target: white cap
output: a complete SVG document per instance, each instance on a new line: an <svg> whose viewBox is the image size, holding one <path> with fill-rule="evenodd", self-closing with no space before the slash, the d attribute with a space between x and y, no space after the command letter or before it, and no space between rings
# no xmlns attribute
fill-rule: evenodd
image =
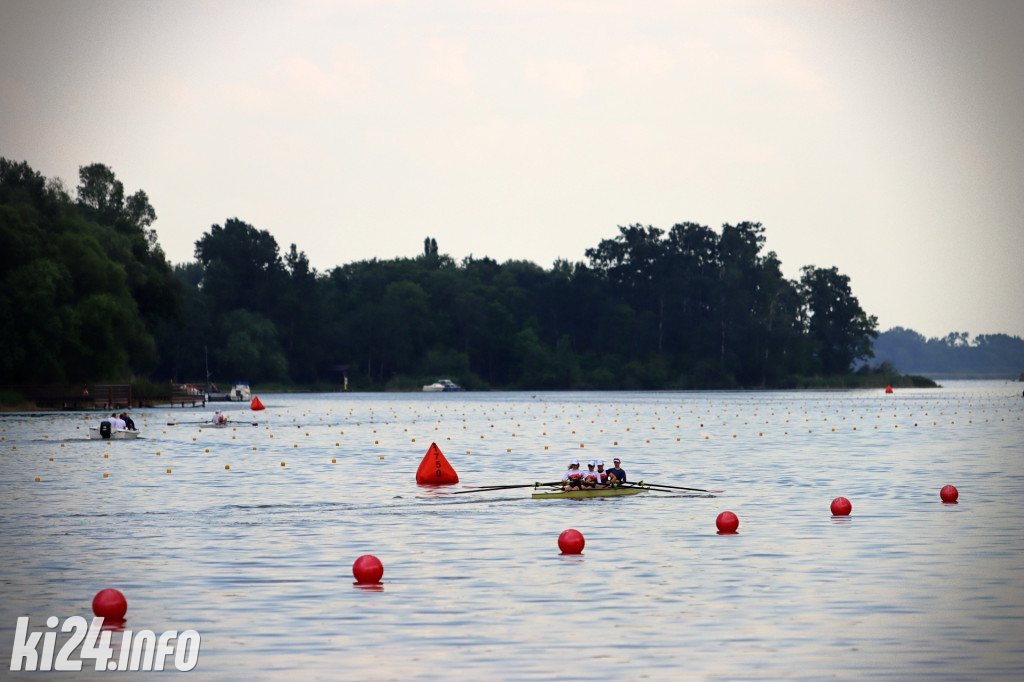
<svg viewBox="0 0 1024 682"><path fill-rule="evenodd" d="M570 463L570 465L579 465L579 463L580 463L578 459L573 459Z"/></svg>
<svg viewBox="0 0 1024 682"><path fill-rule="evenodd" d="M596 465L599 466L604 466L604 464L603 460L597 460Z"/></svg>
<svg viewBox="0 0 1024 682"><path fill-rule="evenodd" d="M592 460L588 462L588 466L591 467L596 466L596 462L593 460Z"/></svg>

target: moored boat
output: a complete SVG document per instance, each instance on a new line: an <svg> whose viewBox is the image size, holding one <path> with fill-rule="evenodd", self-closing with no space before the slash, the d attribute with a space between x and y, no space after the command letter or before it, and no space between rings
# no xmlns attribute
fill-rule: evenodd
<svg viewBox="0 0 1024 682"><path fill-rule="evenodd" d="M441 379L431 384L424 385L422 390L425 392L447 392L462 391L461 387L448 379Z"/></svg>
<svg viewBox="0 0 1024 682"><path fill-rule="evenodd" d="M125 440L138 438L141 432L137 430L117 429L110 429L109 435L104 435L100 427L89 427L89 438L96 440Z"/></svg>
<svg viewBox="0 0 1024 682"><path fill-rule="evenodd" d="M569 490L565 491L554 489L546 491L539 491L532 493L532 499L573 499L633 495L648 491L649 487L637 485L623 485L618 487L602 488L587 488L579 490Z"/></svg>
<svg viewBox="0 0 1024 682"><path fill-rule="evenodd" d="M251 400L251 390L248 382L235 382L230 391L223 393L212 390L208 391L206 396L207 402L213 402L234 401L243 402Z"/></svg>

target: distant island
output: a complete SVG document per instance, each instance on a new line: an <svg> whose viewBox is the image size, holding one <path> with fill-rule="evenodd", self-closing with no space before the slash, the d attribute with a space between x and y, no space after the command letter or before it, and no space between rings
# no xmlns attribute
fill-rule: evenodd
<svg viewBox="0 0 1024 682"><path fill-rule="evenodd" d="M1002 334L980 334L972 339L968 332L952 332L941 338L926 338L918 332L898 326L880 334L874 343L874 363L888 363L902 372L925 375L934 379L945 379L962 378L1024 380L1024 338Z"/></svg>

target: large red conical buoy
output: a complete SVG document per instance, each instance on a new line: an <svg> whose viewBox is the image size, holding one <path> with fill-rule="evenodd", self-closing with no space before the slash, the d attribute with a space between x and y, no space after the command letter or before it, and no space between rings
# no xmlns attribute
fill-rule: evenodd
<svg viewBox="0 0 1024 682"><path fill-rule="evenodd" d="M418 484L453 484L459 481L458 475L435 443L432 443L421 462L416 474L416 480Z"/></svg>
<svg viewBox="0 0 1024 682"><path fill-rule="evenodd" d="M891 385L887 385L885 392L887 394L893 394L893 390Z"/></svg>
<svg viewBox="0 0 1024 682"><path fill-rule="evenodd" d="M257 396L252 399L250 407L252 411L257 411L265 409L265 407Z"/></svg>

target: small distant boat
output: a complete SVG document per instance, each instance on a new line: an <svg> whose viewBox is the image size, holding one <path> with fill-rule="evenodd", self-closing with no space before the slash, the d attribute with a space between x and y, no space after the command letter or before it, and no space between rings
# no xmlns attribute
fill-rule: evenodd
<svg viewBox="0 0 1024 682"><path fill-rule="evenodd" d="M137 430L117 429L103 429L100 427L89 427L89 438L96 440L120 440L137 439L141 432Z"/></svg>
<svg viewBox="0 0 1024 682"><path fill-rule="evenodd" d="M540 491L532 493L532 499L574 499L604 497L628 495L634 495L651 490L648 487L636 485L623 485L618 487L606 488L589 488L578 490L572 490L564 491L555 489L542 492Z"/></svg>
<svg viewBox="0 0 1024 682"><path fill-rule="evenodd" d="M215 392L211 391L207 393L207 402L219 402L232 401L245 402L251 400L251 390L247 382L235 382L229 392Z"/></svg>
<svg viewBox="0 0 1024 682"><path fill-rule="evenodd" d="M422 390L425 392L447 392L462 391L461 387L448 379L441 379L431 384L424 385Z"/></svg>

